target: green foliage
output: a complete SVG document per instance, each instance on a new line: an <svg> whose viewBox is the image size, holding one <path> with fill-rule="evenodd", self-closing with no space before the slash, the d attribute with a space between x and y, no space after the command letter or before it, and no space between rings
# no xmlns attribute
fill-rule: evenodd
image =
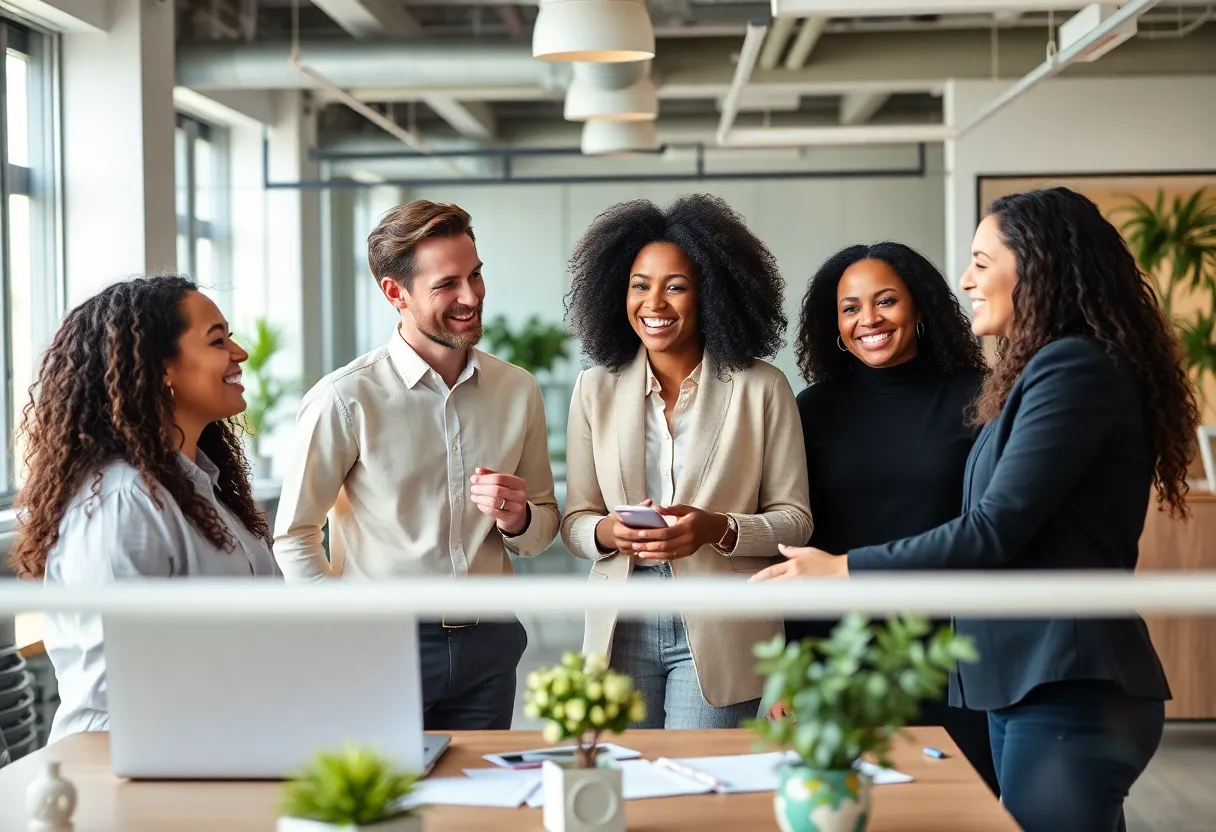
<svg viewBox="0 0 1216 832"><path fill-rule="evenodd" d="M293 385L276 378L270 374L268 365L281 346L281 332L263 318L255 319L255 330L252 338L237 336L236 340L247 350L249 357L242 367L246 390L245 397L247 406L244 416L245 425L252 439L255 455L257 451L258 435L273 424L273 413L286 395L293 389Z"/></svg>
<svg viewBox="0 0 1216 832"><path fill-rule="evenodd" d="M281 813L287 816L338 825L368 825L411 813L409 809L400 808L400 801L411 794L419 775L397 771L390 762L372 751L351 746L340 752L320 752L310 765L285 784Z"/></svg>
<svg viewBox="0 0 1216 832"><path fill-rule="evenodd" d="M568 349L569 335L564 328L551 324L544 324L536 315L530 318L522 329L514 332L504 316L499 316L486 324L483 330L483 336L490 352L533 374L553 369L559 359L569 359Z"/></svg>
<svg viewBox="0 0 1216 832"><path fill-rule="evenodd" d="M1131 196L1131 204L1119 210L1129 216L1121 230L1142 270L1155 277L1168 265L1167 284L1159 289L1164 310L1170 314L1175 289L1185 285L1190 291L1206 291L1216 299L1216 198L1207 196L1206 189L1201 188L1188 198L1176 197L1167 207L1163 190L1159 189L1153 205Z"/></svg>
<svg viewBox="0 0 1216 832"><path fill-rule="evenodd" d="M1130 204L1117 211L1128 216L1121 229L1141 269L1155 279L1163 310L1173 321L1180 339L1186 368L1192 375L1201 394L1203 377L1210 374L1216 377L1216 339L1214 331L1216 317L1216 198L1208 195L1206 189L1200 189L1186 198L1176 197L1167 205L1163 191L1159 189L1153 205L1133 196ZM1209 297L1208 310L1195 312L1193 318L1177 318L1171 311L1178 288L1183 288L1192 293L1206 293Z"/></svg>
<svg viewBox="0 0 1216 832"><path fill-rule="evenodd" d="M599 655L584 656L575 652L567 652L558 666L532 672L528 677L525 698L525 713L532 718L545 719L544 739L551 744L574 738L578 747L577 762L579 768L592 767L600 735L605 732L623 733L630 723L644 720L646 711L640 692L636 691L629 676L609 670L606 657Z"/></svg>
<svg viewBox="0 0 1216 832"><path fill-rule="evenodd" d="M867 619L855 613L834 628L829 638L786 643L782 635L754 647L759 671L767 677L762 706L766 711L779 701L787 706L787 717L755 720L749 724L765 743L793 749L808 766L822 770L847 770L865 755L874 754L883 765L892 738L917 714L919 701L940 697L957 662L978 659L972 641L943 627L931 635L929 621L920 617L895 618L880 627L871 626Z"/></svg>

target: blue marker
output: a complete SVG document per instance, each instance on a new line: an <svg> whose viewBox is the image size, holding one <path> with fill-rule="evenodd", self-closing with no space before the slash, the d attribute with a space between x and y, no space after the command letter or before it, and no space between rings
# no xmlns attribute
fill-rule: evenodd
<svg viewBox="0 0 1216 832"><path fill-rule="evenodd" d="M944 759L947 755L943 752L937 749L930 747L924 747L922 750L923 754L930 757L938 759Z"/></svg>

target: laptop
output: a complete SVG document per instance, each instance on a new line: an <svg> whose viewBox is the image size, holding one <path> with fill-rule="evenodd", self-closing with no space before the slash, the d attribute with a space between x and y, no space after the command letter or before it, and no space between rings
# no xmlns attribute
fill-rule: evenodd
<svg viewBox="0 0 1216 832"><path fill-rule="evenodd" d="M311 761L318 750L341 750L350 743L377 751L405 770L428 773L448 746L451 736L422 733L422 698L416 620L402 616L354 620L247 617L189 617L103 615L112 770L116 776L135 779L285 779Z"/></svg>

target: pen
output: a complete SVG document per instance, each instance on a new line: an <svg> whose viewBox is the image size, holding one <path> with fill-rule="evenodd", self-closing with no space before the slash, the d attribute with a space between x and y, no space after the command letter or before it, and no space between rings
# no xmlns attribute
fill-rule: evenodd
<svg viewBox="0 0 1216 832"><path fill-rule="evenodd" d="M687 767L674 762L667 758L659 758L654 762L660 766L709 786L717 792L727 788L728 784L721 780L705 773Z"/></svg>
<svg viewBox="0 0 1216 832"><path fill-rule="evenodd" d="M923 747L922 753L930 757L938 759L944 759L947 755L943 752L935 748L929 747Z"/></svg>

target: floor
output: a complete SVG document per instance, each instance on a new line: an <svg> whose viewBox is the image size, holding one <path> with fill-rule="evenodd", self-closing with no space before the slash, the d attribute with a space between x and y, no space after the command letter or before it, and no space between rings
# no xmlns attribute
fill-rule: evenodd
<svg viewBox="0 0 1216 832"><path fill-rule="evenodd" d="M1134 787L1126 808L1129 832L1210 832L1216 828L1216 723L1168 723L1161 747L1148 769ZM547 617L523 619L529 634L529 646L520 665L514 728L523 730L541 728L540 724L522 714L523 681L531 670L558 662L563 651L581 648L582 619Z"/></svg>

